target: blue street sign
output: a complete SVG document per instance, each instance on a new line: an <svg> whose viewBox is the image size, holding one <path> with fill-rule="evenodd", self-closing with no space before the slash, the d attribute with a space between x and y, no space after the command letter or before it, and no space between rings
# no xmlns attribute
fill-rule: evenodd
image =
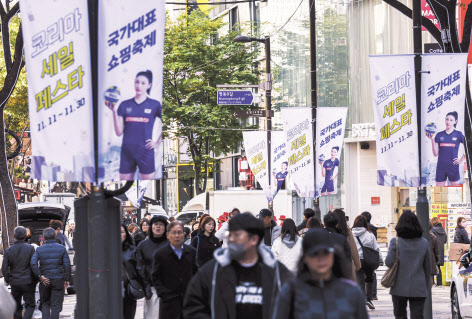
<svg viewBox="0 0 472 319"><path fill-rule="evenodd" d="M252 91L246 90L219 90L217 93L217 105L251 105L253 102L253 95Z"/></svg>

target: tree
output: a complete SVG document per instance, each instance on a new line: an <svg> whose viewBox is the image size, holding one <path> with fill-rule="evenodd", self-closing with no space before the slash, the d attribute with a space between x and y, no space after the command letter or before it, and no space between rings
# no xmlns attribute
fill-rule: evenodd
<svg viewBox="0 0 472 319"><path fill-rule="evenodd" d="M232 117L232 111L252 109L256 106L217 106L217 84L251 84L258 83L259 72L254 62L258 52L242 44L233 43L232 39L241 33L229 29L221 19L212 20L199 10L195 10L189 15L181 14L175 22L167 18L166 28L164 64L163 121L167 129L175 128L174 133L175 137L185 137L189 144L189 152L195 167L194 175L197 195L205 191L207 182L207 174L209 165L216 162L215 157L222 154L226 154L236 150L242 140L242 133L231 129L241 129L241 121ZM224 32L225 26L230 31Z"/></svg>

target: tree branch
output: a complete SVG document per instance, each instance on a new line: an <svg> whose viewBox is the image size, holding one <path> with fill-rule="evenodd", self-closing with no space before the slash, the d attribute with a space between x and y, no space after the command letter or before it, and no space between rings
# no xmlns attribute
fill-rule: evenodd
<svg viewBox="0 0 472 319"><path fill-rule="evenodd" d="M23 40L21 24L20 23L19 29L16 40L15 47L15 51L14 60L12 65L7 74L4 82L3 87L0 91L0 112L3 112L7 102L13 91L15 87L22 68L24 66L23 55Z"/></svg>
<svg viewBox="0 0 472 319"><path fill-rule="evenodd" d="M469 50L471 37L472 19L472 5L469 5L467 9L466 14L464 20L464 25L462 39L461 44L461 48L462 52L468 52Z"/></svg>

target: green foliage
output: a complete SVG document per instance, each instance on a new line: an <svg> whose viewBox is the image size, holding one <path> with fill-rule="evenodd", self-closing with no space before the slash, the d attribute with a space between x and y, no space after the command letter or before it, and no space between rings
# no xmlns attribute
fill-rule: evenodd
<svg viewBox="0 0 472 319"><path fill-rule="evenodd" d="M175 22L167 18L166 27L164 65L163 119L164 125L168 129L174 125L178 126L177 136L186 137L189 142L189 152L195 165L196 186L199 184L200 171L209 163L214 162L213 156L229 153L236 150L242 140L242 133L235 131L207 129L198 129L194 127L211 128L241 128L241 121L232 117L231 113L235 110L244 110L257 108L253 106L217 106L217 84L246 84L259 83L259 71L254 63L258 52L245 45L231 42L240 32L231 31L221 19L212 20L199 10L195 10L190 15L182 14Z"/></svg>

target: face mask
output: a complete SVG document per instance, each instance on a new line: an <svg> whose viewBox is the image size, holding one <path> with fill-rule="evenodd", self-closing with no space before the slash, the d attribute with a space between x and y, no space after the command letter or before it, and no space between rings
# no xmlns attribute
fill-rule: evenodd
<svg viewBox="0 0 472 319"><path fill-rule="evenodd" d="M241 259L245 256L246 252L244 244L228 243L228 248L231 260L239 260Z"/></svg>

